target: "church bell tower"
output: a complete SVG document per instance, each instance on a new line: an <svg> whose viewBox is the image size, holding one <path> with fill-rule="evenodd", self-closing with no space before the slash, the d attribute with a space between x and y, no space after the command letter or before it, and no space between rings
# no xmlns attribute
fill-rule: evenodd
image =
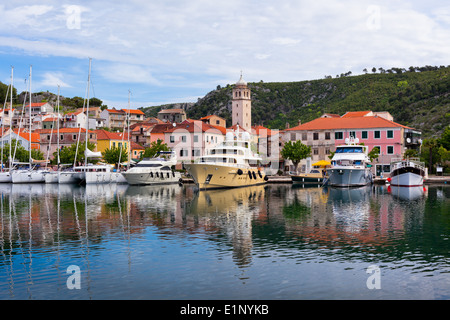
<svg viewBox="0 0 450 320"><path fill-rule="evenodd" d="M243 128L249 132L251 132L251 92L243 78L241 73L240 78L233 89L232 94L232 125L239 125L239 127Z"/></svg>

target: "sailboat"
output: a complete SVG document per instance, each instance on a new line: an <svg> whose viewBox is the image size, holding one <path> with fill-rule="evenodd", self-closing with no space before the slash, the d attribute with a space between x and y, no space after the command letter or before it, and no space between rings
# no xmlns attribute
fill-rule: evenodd
<svg viewBox="0 0 450 320"><path fill-rule="evenodd" d="M98 165L88 164L88 158L101 158L102 156L101 152L94 152L88 149L89 135L89 92L91 73L91 64L92 60L90 57L89 62L89 68L88 79L86 113L87 115L86 120L85 155L85 162L83 166L74 167L75 174L75 178L86 184L111 183L117 183L119 179L124 179L119 172L113 172L111 165L106 165L102 164Z"/></svg>
<svg viewBox="0 0 450 320"><path fill-rule="evenodd" d="M2 148L1 165L0 179L0 183L8 183L12 182L11 172L12 168L12 143L11 139L12 135L12 123L13 89L13 70L14 68L12 66L11 71L11 77L10 94L10 98L9 121L10 127L9 132L10 130L9 137L9 166L7 170L3 170L3 160L4 142L3 138L4 136L3 127L4 123L4 119L2 119L2 142L1 146ZM5 100L5 107L6 105L6 98ZM2 110L5 111L5 108ZM4 116L4 111L3 114Z"/></svg>
<svg viewBox="0 0 450 320"><path fill-rule="evenodd" d="M57 126L57 166L58 170L55 172L49 172L49 173L45 175L45 183L58 183L59 181L60 166L59 151L60 151L59 146L60 137L59 134L59 122L60 124L59 117L59 110L60 104L59 106L60 90L60 86L58 86L57 107L58 109ZM52 134L53 132L53 125L52 127Z"/></svg>
<svg viewBox="0 0 450 320"><path fill-rule="evenodd" d="M14 170L11 174L12 182L15 183L40 183L45 182L45 175L49 171L37 169L37 171L33 166L33 160L31 154L32 141L31 136L31 131L32 121L31 112L32 96L31 92L32 66L30 66L30 72L29 76L30 80L29 91L30 91L29 104L29 160L28 164L29 168L27 169Z"/></svg>

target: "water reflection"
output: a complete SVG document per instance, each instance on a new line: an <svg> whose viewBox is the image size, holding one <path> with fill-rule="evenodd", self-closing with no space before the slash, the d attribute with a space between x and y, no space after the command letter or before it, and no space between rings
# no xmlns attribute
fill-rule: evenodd
<svg viewBox="0 0 450 320"><path fill-rule="evenodd" d="M115 277L125 277L119 273L122 263L130 275L142 264L147 272L136 275L140 280L150 276L149 269L159 266L161 274L179 271L177 261L182 260L194 270L202 270L206 260L212 265L229 258L241 270L250 270L266 259L276 262L288 259L299 265L311 261L354 263L358 261L400 263L401 268L413 264L416 268L413 272L428 272L430 263L448 273L450 226L445 214L449 211L449 187L438 187L402 190L380 186L346 189L295 186L289 185L270 185L224 190L197 191L193 186L166 185L157 186L99 185L80 186L49 184L13 185L0 183L1 232L0 237L0 298L48 298L49 294L45 289L56 287L61 291L65 286L65 268L71 264L77 264L84 269L83 280L87 285L84 298L106 297L114 294L98 286L108 288L107 277L97 275L103 274L105 260L117 269ZM272 271L263 269L260 275L265 276ZM196 248L192 253L188 248ZM170 282L170 274L165 279ZM173 252L164 248L171 247Z"/></svg>

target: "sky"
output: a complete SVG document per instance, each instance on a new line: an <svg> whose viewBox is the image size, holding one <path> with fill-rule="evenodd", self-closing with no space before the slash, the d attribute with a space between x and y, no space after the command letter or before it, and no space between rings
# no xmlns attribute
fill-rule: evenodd
<svg viewBox="0 0 450 320"><path fill-rule="evenodd" d="M314 0L238 0L192 0L188 1L168 0L144 0L110 1L100 0L78 1L14 0L0 3L0 81L9 84L11 79L11 67L14 66L14 86L21 92L27 89L26 81L32 64L32 92L47 91L56 93L59 85L61 95L67 97L86 97L89 62L92 58L90 97L97 97L110 107L123 108L129 105L134 108L181 102L194 102L219 86L236 83L242 73L246 82L286 82L318 79L351 71L353 75L362 74L364 69L436 65L450 65L450 3L444 0L412 1L388 0Z"/></svg>

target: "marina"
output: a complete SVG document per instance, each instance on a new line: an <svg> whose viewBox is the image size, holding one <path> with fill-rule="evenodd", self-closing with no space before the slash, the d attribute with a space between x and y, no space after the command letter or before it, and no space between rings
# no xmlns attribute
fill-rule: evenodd
<svg viewBox="0 0 450 320"><path fill-rule="evenodd" d="M81 186L69 184L0 184L0 246L0 300L75 299L173 299L177 300L210 299L409 299L449 300L450 279L449 230L450 188L446 183L407 188L376 184L352 188L337 188L285 183L273 183L269 181L264 185L216 190L199 191L194 184L176 184L136 186L125 184L88 184ZM380 289L368 288L369 271L375 266L380 270ZM70 289L70 268L80 268L79 288Z"/></svg>

